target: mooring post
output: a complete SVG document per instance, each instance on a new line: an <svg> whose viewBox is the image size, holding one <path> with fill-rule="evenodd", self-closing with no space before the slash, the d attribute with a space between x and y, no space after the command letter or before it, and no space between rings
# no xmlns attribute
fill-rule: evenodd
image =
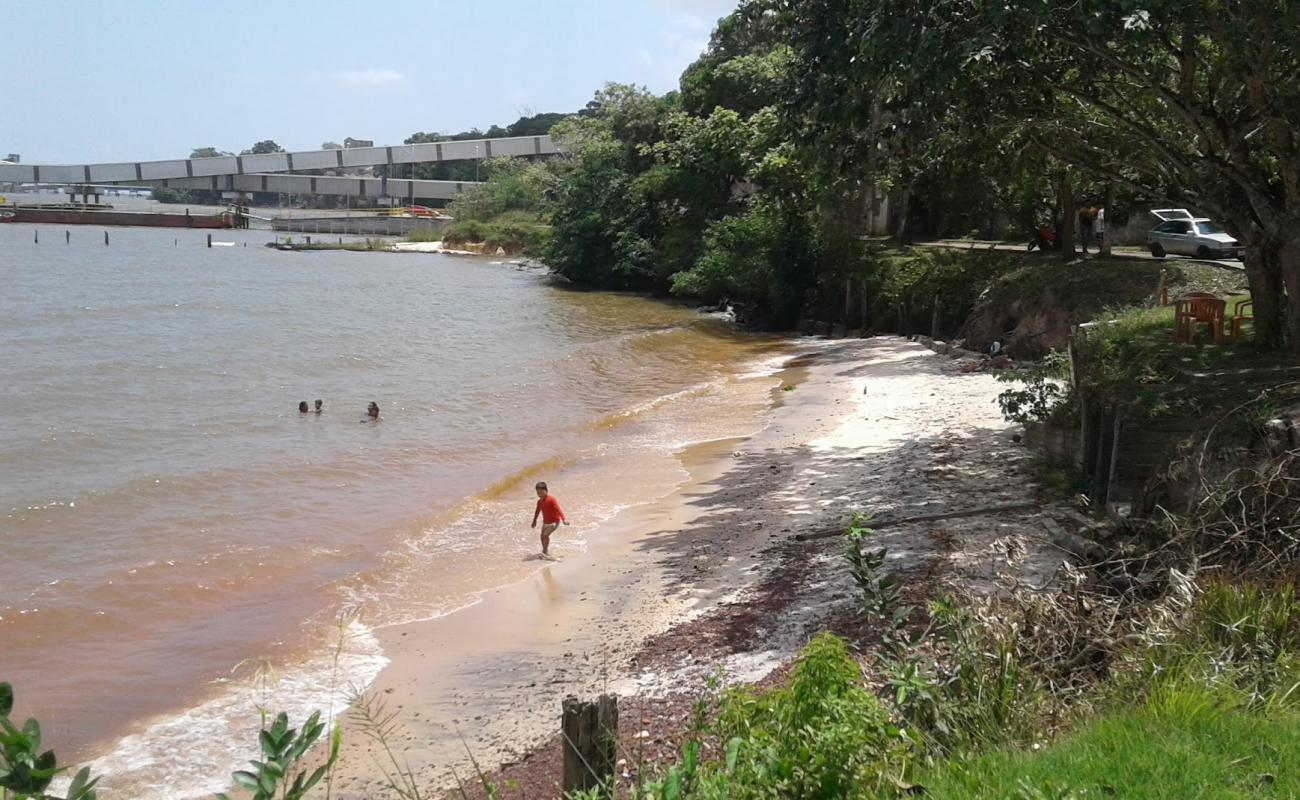
<svg viewBox="0 0 1300 800"><path fill-rule="evenodd" d="M613 776L617 757L618 731L617 697L613 695L601 695L595 702L583 701L574 696L565 697L562 704L562 736L563 758L562 788L564 792L597 789L607 786Z"/></svg>
<svg viewBox="0 0 1300 800"><path fill-rule="evenodd" d="M109 233L108 231L104 231L104 242L105 246L108 246L110 242L109 239Z"/></svg>
<svg viewBox="0 0 1300 800"><path fill-rule="evenodd" d="M37 230L35 231L34 232L34 244L39 244L39 231Z"/></svg>
<svg viewBox="0 0 1300 800"><path fill-rule="evenodd" d="M207 234L206 240L207 244L207 248L212 248L212 236L211 234Z"/></svg>
<svg viewBox="0 0 1300 800"><path fill-rule="evenodd" d="M70 232L69 230L65 230L65 244L70 244Z"/></svg>

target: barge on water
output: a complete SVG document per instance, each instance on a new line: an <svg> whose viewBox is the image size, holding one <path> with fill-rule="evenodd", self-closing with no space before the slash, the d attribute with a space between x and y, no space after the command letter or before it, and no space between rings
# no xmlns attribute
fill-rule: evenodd
<svg viewBox="0 0 1300 800"><path fill-rule="evenodd" d="M0 204L0 222L17 222L91 225L213 229L248 228L248 216L245 209L238 206L213 214L191 214L187 209L184 213L166 212L120 211L107 204L67 203L49 204Z"/></svg>

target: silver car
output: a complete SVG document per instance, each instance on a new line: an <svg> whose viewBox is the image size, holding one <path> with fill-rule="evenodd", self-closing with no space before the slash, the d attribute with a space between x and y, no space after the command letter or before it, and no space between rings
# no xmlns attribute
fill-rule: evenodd
<svg viewBox="0 0 1300 800"><path fill-rule="evenodd" d="M1153 256L1162 258L1167 254L1179 254L1205 259L1241 259L1242 247L1238 241L1209 219L1195 217L1185 209L1156 209L1151 212L1162 222L1148 233L1147 244Z"/></svg>

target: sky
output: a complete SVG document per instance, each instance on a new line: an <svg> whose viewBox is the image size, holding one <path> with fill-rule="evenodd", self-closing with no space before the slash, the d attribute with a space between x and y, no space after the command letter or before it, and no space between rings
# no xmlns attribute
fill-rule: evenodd
<svg viewBox="0 0 1300 800"><path fill-rule="evenodd" d="M7 76L0 84L0 157L17 152L25 163L87 163L177 158L206 145L236 152L269 137L288 150L307 150L350 137L395 145L416 131L454 132L512 122L522 115L547 111L577 111L607 82L634 83L660 93L676 88L681 71L704 49L715 21L735 8L736 0L406 0L391 3L331 0L8 0L0 4L0 58Z"/></svg>

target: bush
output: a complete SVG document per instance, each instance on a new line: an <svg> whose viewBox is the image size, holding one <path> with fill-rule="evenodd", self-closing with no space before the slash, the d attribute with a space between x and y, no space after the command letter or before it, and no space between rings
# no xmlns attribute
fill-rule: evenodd
<svg viewBox="0 0 1300 800"><path fill-rule="evenodd" d="M45 793L55 777L69 768L58 764L53 750L41 751L42 731L37 720L29 717L20 727L13 725L8 716L15 702L11 684L0 682L0 797L15 800L60 800ZM65 796L66 800L96 800L94 788L99 779L90 779L89 768L82 768L73 778Z"/></svg>
<svg viewBox="0 0 1300 800"><path fill-rule="evenodd" d="M844 641L827 632L816 635L800 654L786 685L758 693L744 687L724 693L708 733L720 743L721 759L700 762L700 742L694 739L684 746L682 760L645 787L645 800L677 800L687 798L702 800L827 800L862 796L877 790L910 749L907 742L890 723L879 703L866 688L858 664L849 656Z"/></svg>

